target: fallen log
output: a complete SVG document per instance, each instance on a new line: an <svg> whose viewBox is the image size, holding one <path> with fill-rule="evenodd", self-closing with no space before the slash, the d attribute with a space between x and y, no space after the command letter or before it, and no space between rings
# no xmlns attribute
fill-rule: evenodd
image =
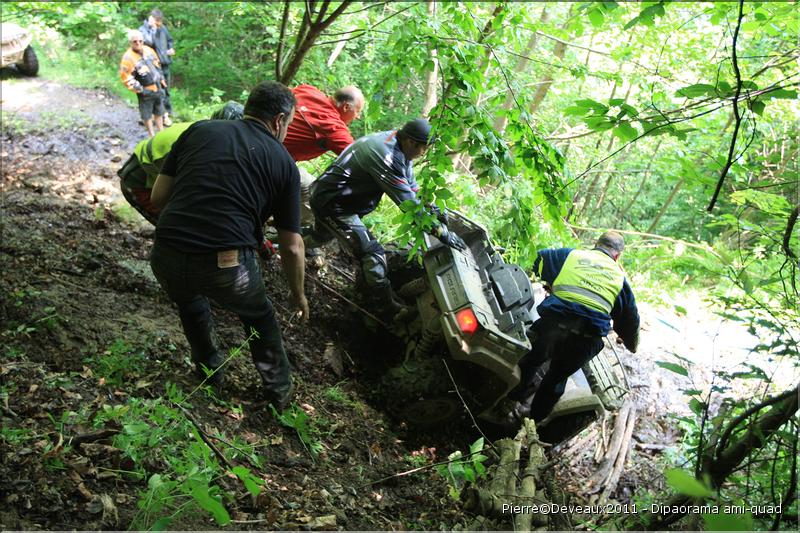
<svg viewBox="0 0 800 533"><path fill-rule="evenodd" d="M490 468L487 476L489 480L487 488L470 485L463 490L461 496L465 509L482 515L491 523L497 520L509 523L515 531L527 531L545 529L548 523L547 515L534 512L537 504L547 503L541 475L543 468L547 464L542 443L539 440L534 421L524 418L523 425L514 439L503 439L494 443L500 457L498 462Z"/></svg>
<svg viewBox="0 0 800 533"><path fill-rule="evenodd" d="M600 492L610 479L618 459L624 448L624 454L627 454L627 448L630 442L632 431L633 421L630 416L633 411L634 415L633 418L635 421L635 413L632 402L629 398L620 409L617 415L614 428L606 453L600 466L588 481L589 490L586 493L591 494ZM630 420L630 432L628 429Z"/></svg>

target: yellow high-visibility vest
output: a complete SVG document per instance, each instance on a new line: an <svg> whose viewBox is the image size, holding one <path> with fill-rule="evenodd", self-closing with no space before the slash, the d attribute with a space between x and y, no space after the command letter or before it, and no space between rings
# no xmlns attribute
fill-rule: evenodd
<svg viewBox="0 0 800 533"><path fill-rule="evenodd" d="M569 254L553 284L553 294L562 300L578 303L591 309L610 314L616 299L622 289L625 277L624 273L616 261L600 250L573 250Z"/></svg>

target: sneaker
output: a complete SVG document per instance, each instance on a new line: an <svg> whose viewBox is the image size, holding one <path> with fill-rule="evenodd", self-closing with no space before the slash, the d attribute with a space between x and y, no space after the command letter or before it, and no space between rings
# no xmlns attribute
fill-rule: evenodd
<svg viewBox="0 0 800 533"><path fill-rule="evenodd" d="M163 126L166 127L173 125L173 121L168 117L170 116L165 115L163 119Z"/></svg>

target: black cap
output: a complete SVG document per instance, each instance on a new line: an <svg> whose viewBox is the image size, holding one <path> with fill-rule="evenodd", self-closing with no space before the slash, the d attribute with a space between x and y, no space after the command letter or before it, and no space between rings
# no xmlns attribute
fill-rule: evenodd
<svg viewBox="0 0 800 533"><path fill-rule="evenodd" d="M432 144L434 138L430 136L431 126L427 120L422 118L416 119L407 122L400 131L405 136L420 143L428 144Z"/></svg>

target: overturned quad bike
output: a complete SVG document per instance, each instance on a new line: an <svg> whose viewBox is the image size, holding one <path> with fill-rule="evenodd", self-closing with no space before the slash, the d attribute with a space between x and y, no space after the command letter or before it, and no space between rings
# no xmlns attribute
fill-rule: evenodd
<svg viewBox="0 0 800 533"><path fill-rule="evenodd" d="M395 321L395 333L406 341L405 362L385 373L382 385L397 415L415 425L431 426L443 424L465 413L464 406L478 419L491 424L508 404L507 394L520 383L519 361L532 348L526 333L537 316L535 307L544 296L540 288L538 302L529 278L520 266L505 263L499 251L493 247L484 228L456 212L450 212L448 227L462 238L468 247L462 252L443 245L434 238L426 236L428 247L420 264L402 252L388 252L390 279L396 292L409 306L408 314ZM609 410L619 409L626 390L622 385L625 373L617 361L612 365L607 356L602 352L569 378L566 390L545 425L539 428L540 439L547 442L559 442L575 434ZM541 378L543 367L537 374Z"/></svg>

